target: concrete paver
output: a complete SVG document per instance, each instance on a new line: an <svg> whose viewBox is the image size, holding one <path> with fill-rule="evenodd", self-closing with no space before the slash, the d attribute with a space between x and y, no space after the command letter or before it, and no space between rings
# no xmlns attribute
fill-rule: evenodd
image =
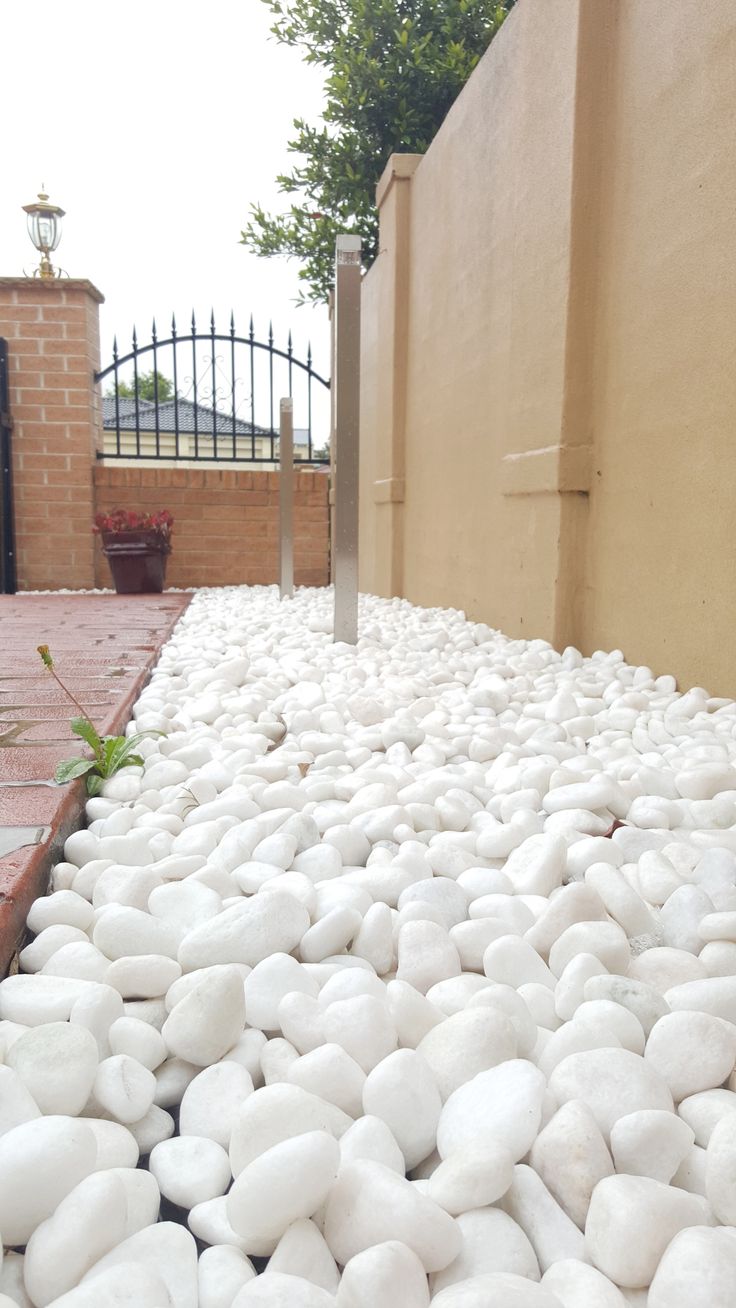
<svg viewBox="0 0 736 1308"><path fill-rule="evenodd" d="M80 824L85 796L84 780L58 787L52 781L59 760L87 753L85 744L71 733L69 722L78 712L41 663L36 646L49 645L57 671L102 735L122 731L160 650L192 596L178 593L130 596L77 594L0 596L0 977L6 969L21 937L29 905L45 889L49 871L68 834Z"/></svg>

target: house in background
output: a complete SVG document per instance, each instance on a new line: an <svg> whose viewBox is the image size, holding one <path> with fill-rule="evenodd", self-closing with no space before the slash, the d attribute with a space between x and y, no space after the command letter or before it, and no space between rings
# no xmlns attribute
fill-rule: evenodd
<svg viewBox="0 0 736 1308"><path fill-rule="evenodd" d="M278 465L279 437L264 427L181 397L158 402L119 396L103 396L102 401L103 425L102 454L117 459L144 459L164 463L211 460L220 464L256 460L261 470L275 469ZM295 427L293 435L295 460L310 462L308 429Z"/></svg>

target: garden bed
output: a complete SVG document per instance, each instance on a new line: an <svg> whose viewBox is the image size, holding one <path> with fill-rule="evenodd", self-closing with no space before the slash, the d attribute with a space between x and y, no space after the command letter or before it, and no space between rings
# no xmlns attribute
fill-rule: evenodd
<svg viewBox="0 0 736 1308"><path fill-rule="evenodd" d="M730 1308L736 1264L736 705L625 663L621 653L556 653L544 641L512 641L459 613L363 597L358 648L331 643L332 594L306 590L281 603L274 588L234 588L196 593L137 703L131 729L165 733L142 742L146 768L123 771L87 804L88 829L69 836L49 895L32 906L20 974L0 983L0 1304L158 1308L583 1308Z"/></svg>

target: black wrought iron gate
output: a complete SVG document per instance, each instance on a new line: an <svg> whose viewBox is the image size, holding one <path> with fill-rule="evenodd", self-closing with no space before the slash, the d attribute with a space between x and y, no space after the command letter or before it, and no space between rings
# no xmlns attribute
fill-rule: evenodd
<svg viewBox="0 0 736 1308"><path fill-rule="evenodd" d="M207 330L199 331L193 313L190 328L181 332L172 318L170 335L162 337L153 323L150 343L142 344L133 328L131 351L121 353L115 338L112 362L95 374L96 382L109 382L102 398L104 440L97 457L109 459L191 460L270 465L278 458L278 410L281 397L292 397L294 405L294 457L312 465L329 463L327 444L329 437L329 381L314 369L310 346L303 361L295 355L290 332L283 350L276 345L271 325L265 340L256 339L252 317L246 335L238 335L232 314L226 332L217 331L213 314Z"/></svg>
<svg viewBox="0 0 736 1308"><path fill-rule="evenodd" d="M12 483L11 438L12 423L10 409L8 358L7 342L0 337L0 593L11 594L16 593L16 570L14 532Z"/></svg>

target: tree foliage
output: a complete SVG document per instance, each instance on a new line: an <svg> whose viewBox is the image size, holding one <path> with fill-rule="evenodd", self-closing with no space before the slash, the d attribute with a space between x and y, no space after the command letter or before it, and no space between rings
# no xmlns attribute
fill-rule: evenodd
<svg viewBox="0 0 736 1308"><path fill-rule="evenodd" d="M336 234L355 232L362 237L366 266L375 258L378 248L378 224L375 209L375 186L392 152L423 153L515 0L487 0L264 0L276 19L271 30L281 43L304 50L304 61L326 69L326 100L320 127L295 118L295 133L286 148L300 158L290 173L277 176L280 191L293 198L285 214L267 214L259 204L251 205L250 219L241 237L242 243L260 256L286 255L300 260L301 301L325 301L332 282Z"/></svg>
<svg viewBox="0 0 736 1308"><path fill-rule="evenodd" d="M139 400L145 400L153 402L158 398L158 403L162 403L174 397L174 389L173 382L162 373L152 370L146 373L139 374L137 381L137 392ZM135 398L136 392L136 385L122 380L118 381L117 392L120 398ZM105 393L109 397L114 397L115 392L114 385ZM156 378L158 382L158 391L156 396Z"/></svg>

